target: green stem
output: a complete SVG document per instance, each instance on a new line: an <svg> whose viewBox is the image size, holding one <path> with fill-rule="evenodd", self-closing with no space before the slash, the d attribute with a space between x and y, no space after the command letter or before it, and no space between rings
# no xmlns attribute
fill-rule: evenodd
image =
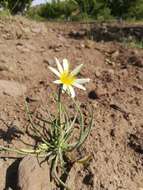
<svg viewBox="0 0 143 190"><path fill-rule="evenodd" d="M58 97L58 106L59 114L58 112L59 116L58 114L58 119L59 131L61 137L62 134L62 124L61 126L62 120L61 122L62 118L62 110L61 97L62 89L62 85L59 86Z"/></svg>
<svg viewBox="0 0 143 190"><path fill-rule="evenodd" d="M10 148L2 146L0 146L0 151L4 151L13 152L24 156L27 155L32 155L30 156L34 155L38 155L37 154L36 150L28 149L18 149ZM40 154L37 156L41 157L45 157L49 155L47 154Z"/></svg>
<svg viewBox="0 0 143 190"><path fill-rule="evenodd" d="M62 89L62 85L59 86L58 95L58 103L62 102L61 101L61 95Z"/></svg>
<svg viewBox="0 0 143 190"><path fill-rule="evenodd" d="M17 149L10 148L2 146L0 146L0 151L4 151L15 152L16 153L25 155L26 154L30 152L25 152L21 150Z"/></svg>
<svg viewBox="0 0 143 190"><path fill-rule="evenodd" d="M58 91L58 119L60 121L58 121L60 125L61 120L60 122L61 118L61 94L62 86L60 84Z"/></svg>
<svg viewBox="0 0 143 190"><path fill-rule="evenodd" d="M56 182L63 186L66 190L71 190L58 176L56 169L56 168L58 164L58 156L56 156L53 170L53 177L55 177Z"/></svg>

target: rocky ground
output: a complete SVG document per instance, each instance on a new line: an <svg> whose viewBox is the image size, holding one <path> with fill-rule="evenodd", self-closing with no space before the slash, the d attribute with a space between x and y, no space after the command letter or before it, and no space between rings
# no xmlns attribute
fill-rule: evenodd
<svg viewBox="0 0 143 190"><path fill-rule="evenodd" d="M92 158L85 167L77 163L72 167L68 175L67 182L72 190L143 190L143 50L139 49L127 48L115 41L106 41L94 39L95 41L91 40L91 30L90 25L86 24L66 23L38 23L19 17L12 17L10 18L1 18L0 21L0 115L0 144L6 146L13 147L27 147L27 144L34 144L35 140L27 134L25 134L27 123L24 104L24 98L28 100L30 106L33 110L37 110L41 106L47 106L50 110L54 110L53 99L53 92L56 92L56 87L52 83L54 77L48 69L49 65L54 66L54 56L60 59L67 58L70 60L72 67L83 63L84 67L80 74L83 77L91 77L91 82L86 86L87 91L76 90L77 98L83 103L85 111L87 108L87 104L94 106L94 126L89 137L81 151L86 155L92 154ZM14 154L0 153L0 190L49 190L60 189L49 182L48 166L43 166L42 170L33 158L26 157L23 161Z"/></svg>

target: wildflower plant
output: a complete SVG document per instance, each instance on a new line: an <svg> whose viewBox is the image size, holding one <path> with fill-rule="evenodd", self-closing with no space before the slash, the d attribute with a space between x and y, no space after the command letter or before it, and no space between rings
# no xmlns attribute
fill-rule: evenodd
<svg viewBox="0 0 143 190"><path fill-rule="evenodd" d="M83 65L80 65L71 72L69 68L70 65L67 59L63 59L63 65L61 65L59 61L56 57L55 60L58 70L52 67L48 67L59 79L54 81L54 83L58 84L58 94L56 99L57 105L57 115L50 115L50 118L47 119L42 116L37 116L37 119L45 124L43 130L41 130L41 125L34 122L32 113L30 111L28 105L26 101L26 110L30 123L32 133L40 139L39 144L35 148L31 149L21 149L11 148L0 146L0 151L12 151L22 155L35 155L38 157L43 157L49 161L51 169L50 168L51 175L58 185L61 185L68 189L67 185L63 182L60 176L65 173L65 169L67 162L68 153L80 147L84 143L88 136L90 132L91 128L93 124L93 113L90 114L90 120L88 128L84 126L84 120L82 112L80 106L80 104L75 101L75 94L74 87L76 87L85 90L84 83L89 82L89 79L77 79L77 75L80 71ZM62 93L67 93L71 98L73 102L76 112L73 118L71 118L69 113L66 107L62 101ZM71 139L73 138L74 129L75 125L77 120L78 120L80 132L79 131L79 136L73 143Z"/></svg>

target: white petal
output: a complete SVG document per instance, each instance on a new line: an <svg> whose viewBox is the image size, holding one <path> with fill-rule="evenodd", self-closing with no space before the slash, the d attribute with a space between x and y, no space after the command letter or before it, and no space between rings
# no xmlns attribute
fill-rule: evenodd
<svg viewBox="0 0 143 190"><path fill-rule="evenodd" d="M89 82L91 80L88 78L84 78L82 79L76 79L76 83L83 84Z"/></svg>
<svg viewBox="0 0 143 190"><path fill-rule="evenodd" d="M72 85L80 89L85 90L87 89L82 85L78 83L77 84L76 82Z"/></svg>
<svg viewBox="0 0 143 190"><path fill-rule="evenodd" d="M82 63L81 65L77 66L71 73L71 75L75 76L76 75L79 73L83 65Z"/></svg>
<svg viewBox="0 0 143 190"><path fill-rule="evenodd" d="M60 73L54 68L49 66L49 68L53 73L59 77L60 77Z"/></svg>
<svg viewBox="0 0 143 190"><path fill-rule="evenodd" d="M67 85L63 85L62 87L62 91L63 93L67 91Z"/></svg>
<svg viewBox="0 0 143 190"><path fill-rule="evenodd" d="M67 59L63 59L63 65L64 71L69 72L69 63Z"/></svg>
<svg viewBox="0 0 143 190"><path fill-rule="evenodd" d="M63 69L58 59L55 57L55 62L56 60L57 67L60 73L63 73Z"/></svg>
<svg viewBox="0 0 143 190"><path fill-rule="evenodd" d="M53 81L53 83L58 84L62 84L61 80L57 80Z"/></svg>
<svg viewBox="0 0 143 190"><path fill-rule="evenodd" d="M71 97L74 98L75 96L75 92L73 87L72 86L68 86L68 88L70 92Z"/></svg>

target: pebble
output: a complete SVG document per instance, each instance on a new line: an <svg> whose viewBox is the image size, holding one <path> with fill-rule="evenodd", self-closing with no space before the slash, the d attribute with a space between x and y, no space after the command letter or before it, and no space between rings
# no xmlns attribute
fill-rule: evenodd
<svg viewBox="0 0 143 190"><path fill-rule="evenodd" d="M23 95L27 90L27 88L24 84L20 84L19 82L4 80L0 80L0 95L7 95L11 96L16 97Z"/></svg>
<svg viewBox="0 0 143 190"><path fill-rule="evenodd" d="M42 166L40 166L36 157L32 156L26 156L21 162L18 169L18 186L20 189L21 190L54 190L52 189L56 186L50 180L50 168L46 161L40 165ZM40 160L38 161L43 161L41 160ZM38 159L40 159L39 157Z"/></svg>

